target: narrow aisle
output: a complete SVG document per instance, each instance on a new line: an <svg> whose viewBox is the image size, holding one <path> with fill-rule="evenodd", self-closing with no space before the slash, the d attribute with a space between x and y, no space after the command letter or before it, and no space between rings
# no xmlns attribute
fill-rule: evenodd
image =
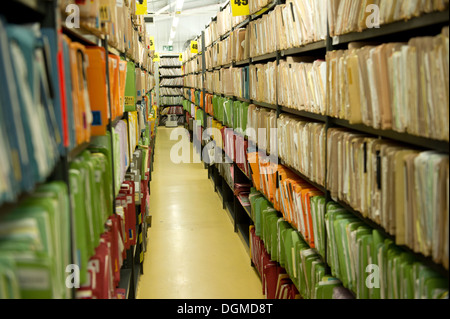
<svg viewBox="0 0 450 319"><path fill-rule="evenodd" d="M263 299L261 282L255 271L250 265L250 258L240 238L234 231L228 213L222 209L222 204L202 164L174 164L170 159L170 149L178 141L169 141L172 129L158 128L155 155L155 165L151 185L150 210L153 220L148 233L148 247L144 263L144 274L140 278L137 299Z"/></svg>

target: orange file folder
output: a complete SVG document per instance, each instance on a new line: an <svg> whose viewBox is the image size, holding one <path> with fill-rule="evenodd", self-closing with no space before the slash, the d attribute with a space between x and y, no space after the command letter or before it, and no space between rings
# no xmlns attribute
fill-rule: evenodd
<svg viewBox="0 0 450 319"><path fill-rule="evenodd" d="M106 55L104 49L100 47L86 47L86 53L89 62L87 69L87 73L89 92L89 96L91 107L93 120L92 123L92 136L102 136L106 134L107 126L110 116L108 104L108 100L106 80Z"/></svg>
<svg viewBox="0 0 450 319"><path fill-rule="evenodd" d="M119 65L119 103L118 116L123 115L124 111L125 99L126 79L127 73L127 62L122 60L120 60Z"/></svg>
<svg viewBox="0 0 450 319"><path fill-rule="evenodd" d="M86 75L86 52L85 47L81 44L73 41L70 45L70 50L71 52L70 57L72 80L72 92L74 112L76 136L76 143L79 145L85 142L90 142L91 130L92 114L90 114L90 103L88 95L88 87Z"/></svg>
<svg viewBox="0 0 450 319"><path fill-rule="evenodd" d="M120 87L119 78L119 70L120 58L115 55L109 55L109 74L110 82L111 90L110 88L111 98L111 106L112 114L111 119L115 119L119 116L121 116L120 112L119 91L119 85Z"/></svg>

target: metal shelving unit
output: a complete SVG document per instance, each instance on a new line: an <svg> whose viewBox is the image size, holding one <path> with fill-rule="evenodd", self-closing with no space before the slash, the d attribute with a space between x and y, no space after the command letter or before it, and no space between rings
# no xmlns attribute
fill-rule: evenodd
<svg viewBox="0 0 450 319"><path fill-rule="evenodd" d="M58 33L58 27L61 26L62 32L72 40L87 46L100 46L104 48L106 52L120 56L124 58L125 54L108 45L108 37L92 30L88 30L82 26L79 29L66 27L64 21L58 21L60 18L58 1L52 0L12 0L6 5L1 7L0 13L7 13L10 22L15 23L40 22L42 27L55 29ZM87 142L76 146L72 149L66 147L59 161L55 166L53 171L46 181L62 181L67 185L69 198L71 198L71 190L68 171L71 163L81 154L90 148L91 144ZM127 259L124 267L121 271L121 279L118 288L125 289L127 298L133 298L136 294L132 294L131 287L137 287L137 282L133 282L132 271L126 268ZM107 100L110 114L112 113L111 105L112 107L109 79L109 60L105 59L106 66L105 68L107 81L106 85L108 89ZM127 114L114 119L109 119L107 126L107 131L111 133L114 126L122 119L127 118ZM4 209L9 212L8 206L15 207L29 195L24 193L17 199L16 203L7 205L1 207L3 213ZM69 205L71 239L74 238L73 222L75 213L72 209L72 205ZM76 264L74 243L72 240L71 245L71 263ZM111 134L111 162L114 163L114 145L113 134ZM113 198L111 215L116 213L115 205L117 204ZM71 298L76 298L76 291L72 288ZM111 184L113 194L116 194L115 183ZM112 173L112 180L114 181L114 167L111 163ZM11 13L17 12L17 16Z"/></svg>
<svg viewBox="0 0 450 319"><path fill-rule="evenodd" d="M402 21L384 25L377 29L370 29L333 38L329 36L325 40L314 43L307 44L301 47L282 50L232 63L232 66L244 66L276 60L278 64L281 58L289 56L312 56L324 59L327 52L342 48L350 42L360 41L387 42L399 41L404 42L413 37L440 33L443 26L449 25L449 11L432 13L406 21ZM417 148L449 154L449 143L445 141L440 141L414 135L387 130L376 129L362 124L351 124L347 121L324 115L316 114L310 112L297 110L276 104L263 103L252 100L228 96L231 100L238 100L277 111L278 116L282 114L288 114L305 120L324 123L327 129L334 127L340 127L359 132L383 139L387 139ZM391 235L375 222L367 218L344 202L337 200L336 202L374 229L376 229L387 238L395 240L395 236ZM442 265L434 263L432 259L414 251L408 247L400 246L404 251L413 254L417 259L449 279L449 273ZM291 170L303 179L322 192L326 198L327 202L334 201L326 185L319 185L298 171L286 165ZM270 5L241 24L244 26L273 9L281 1L275 1ZM210 166L209 175L217 186L227 184L220 180L214 166ZM229 67L229 63L227 65L203 71L204 72ZM203 90L203 92L223 96L225 95ZM235 172L244 173L235 165ZM244 210L245 215L250 218L252 214ZM327 265L326 253L322 258ZM221 198L225 199L224 194L221 194ZM282 164L284 161L279 159ZM354 292L350 293L355 296Z"/></svg>

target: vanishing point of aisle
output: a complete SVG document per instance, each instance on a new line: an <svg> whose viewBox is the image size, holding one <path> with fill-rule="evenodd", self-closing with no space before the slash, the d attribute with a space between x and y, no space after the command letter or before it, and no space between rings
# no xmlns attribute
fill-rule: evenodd
<svg viewBox="0 0 450 319"><path fill-rule="evenodd" d="M148 233L148 246L144 263L144 273L140 278L137 299L262 299L262 284L254 269L250 265L250 257L240 237L234 233L230 215L223 209L220 198L214 191L212 181L208 179L208 173L202 164L174 164L170 159L171 147L179 141L170 141L171 129L159 128L156 143L154 171L152 175L150 205L150 213L152 217L152 225Z"/></svg>

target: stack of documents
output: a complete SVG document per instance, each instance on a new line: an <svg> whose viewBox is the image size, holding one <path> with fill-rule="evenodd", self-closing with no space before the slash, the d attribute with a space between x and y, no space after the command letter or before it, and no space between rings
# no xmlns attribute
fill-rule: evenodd
<svg viewBox="0 0 450 319"><path fill-rule="evenodd" d="M248 99L250 98L249 83L249 69L248 67L244 67L242 68L232 68L232 75L233 91L232 95L236 97Z"/></svg>
<svg viewBox="0 0 450 319"><path fill-rule="evenodd" d="M208 92L213 93L217 93L215 92L214 92L215 74L214 72L206 72L205 75L205 90Z"/></svg>
<svg viewBox="0 0 450 319"><path fill-rule="evenodd" d="M14 202L22 191L31 191L36 183L44 182L53 169L57 161L64 150L63 130L67 128L63 126L61 104L54 100L50 90L53 85L52 73L46 71L46 58L50 62L50 56L46 56L43 44L48 37L37 37L32 29L24 26L8 25L0 18L0 157L2 162L0 170L0 206L3 201ZM77 127L80 141L90 139L90 112L84 112L85 118L85 127ZM81 113L76 117L77 121L81 119ZM80 102L80 108L85 105ZM69 123L75 120L71 117Z"/></svg>
<svg viewBox="0 0 450 319"><path fill-rule="evenodd" d="M120 270L123 264L125 254L124 245L124 226L122 217L118 214L110 217L106 223L105 228L105 232L101 235L100 244L96 249L94 255L90 260L88 264L88 278L87 283L81 286L77 291L77 299L114 299L119 298L120 289L115 288L119 285L120 279Z"/></svg>
<svg viewBox="0 0 450 319"><path fill-rule="evenodd" d="M182 80L180 77L181 81L182 85L183 85L186 87L191 87L199 89L202 89L202 75L200 74L196 75L192 74L185 76L184 77ZM210 85L210 83L207 84Z"/></svg>
<svg viewBox="0 0 450 319"><path fill-rule="evenodd" d="M186 74L200 72L202 71L202 60L201 56L199 56L190 61L185 63L183 67L184 74ZM208 64L208 58L207 61L207 66Z"/></svg>
<svg viewBox="0 0 450 319"><path fill-rule="evenodd" d="M161 88L162 87L167 86L183 86L183 78L179 77L181 78L163 78L160 83Z"/></svg>
<svg viewBox="0 0 450 319"><path fill-rule="evenodd" d="M175 88L161 87L160 90L160 95L163 96L170 96L168 95L175 96L179 95L181 96L183 95L183 91L182 88Z"/></svg>
<svg viewBox="0 0 450 319"><path fill-rule="evenodd" d="M269 273L265 273L268 269L269 262L272 262L271 268L278 266L282 268L281 272L286 274L294 284L301 296L306 299L332 299L334 289L342 287L342 283L337 279L332 277L327 273L326 265L320 255L305 242L299 232L292 228L288 222L283 219L264 197L253 189L249 197L252 207L252 214L255 225L250 231L252 247L252 260L260 273L264 274L264 279L269 278ZM270 281L263 280L263 284L267 285L265 292L271 292L270 285ZM273 297L270 293L267 297Z"/></svg>
<svg viewBox="0 0 450 319"><path fill-rule="evenodd" d="M263 102L271 104L276 104L277 73L277 62L270 62L266 64L262 64L250 65L249 69L250 81L250 95L251 99L259 102Z"/></svg>
<svg viewBox="0 0 450 319"><path fill-rule="evenodd" d="M217 17L217 27L218 35L219 37L224 35L228 32L231 31L232 25L232 12L231 5L228 5L222 10L218 12Z"/></svg>
<svg viewBox="0 0 450 319"><path fill-rule="evenodd" d="M250 57L255 57L270 53L275 52L278 46L277 43L277 34L276 32L277 24L275 11L271 11L269 14L265 14L260 18L249 23L248 27L250 39L252 43L250 47Z"/></svg>
<svg viewBox="0 0 450 319"><path fill-rule="evenodd" d="M160 102L162 106L169 105L167 106L176 105L181 105L183 98L182 96L162 96L164 97L160 97Z"/></svg>
<svg viewBox="0 0 450 319"><path fill-rule="evenodd" d="M325 247L325 236L323 216L324 210L324 194L308 183L284 166L268 163L264 158L264 154L257 154L249 149L249 161L252 167L253 176L255 176L255 181L259 181L259 187L257 187L273 204L273 208L282 213L284 220L300 232L303 238L310 248L315 248L324 255Z"/></svg>
<svg viewBox="0 0 450 319"><path fill-rule="evenodd" d="M379 129L391 129L397 131L439 140L449 141L449 110L441 105L449 105L449 84L448 74L439 70L448 70L448 60L444 57L449 55L448 43L449 39L449 28L446 27L439 36L413 38L407 43L391 43L378 46L363 46L356 44L351 44L348 51L335 51L327 53L328 75L328 115L348 120L353 124L361 123Z"/></svg>
<svg viewBox="0 0 450 319"><path fill-rule="evenodd" d="M278 69L278 103L283 106L312 113L325 115L326 111L326 96L327 83L326 79L327 71L326 61L317 60L312 63L307 63L311 59L289 57L285 60L281 60Z"/></svg>
<svg viewBox="0 0 450 319"><path fill-rule="evenodd" d="M370 17L374 15L373 5L376 5L379 9L379 19L380 25L391 23L397 21L408 20L412 18L417 17L423 14L435 11L442 11L448 8L449 0L429 1L398 1L381 0L375 1L361 1L356 3L350 0L328 0L328 21L330 29L330 36L336 36L351 32L359 32L370 27L366 20L375 21Z"/></svg>
<svg viewBox="0 0 450 319"><path fill-rule="evenodd" d="M179 56L173 56L175 57L167 58L160 58L159 66L162 67L181 67L182 63L179 59Z"/></svg>
<svg viewBox="0 0 450 319"><path fill-rule="evenodd" d="M111 207L113 197L112 190L112 181L110 161L111 160L109 136L94 139L95 147L92 149L93 153L86 151L79 156L71 165L69 170L71 193L71 200L75 214L75 262L80 268L80 276L82 284L86 284L87 280L88 266L88 261L94 254L95 248L99 246L100 236L104 231L104 225L106 221L113 212Z"/></svg>
<svg viewBox="0 0 450 319"><path fill-rule="evenodd" d="M205 112L210 115L213 116L214 116L213 103L213 95L211 94L206 94L205 99L206 103L205 108Z"/></svg>
<svg viewBox="0 0 450 319"><path fill-rule="evenodd" d="M278 152L281 159L289 166L295 169L307 177L312 181L320 185L325 185L325 178L326 160L325 156L326 148L326 129L325 124L319 123L301 121L292 116L282 114L278 119Z"/></svg>
<svg viewBox="0 0 450 319"><path fill-rule="evenodd" d="M275 155L278 151L278 144L277 137L278 139L277 126L277 116L276 111L250 104L248 110L247 125L246 134L251 142L258 145L259 149Z"/></svg>
<svg viewBox="0 0 450 319"><path fill-rule="evenodd" d="M347 212L338 205L331 202L327 204L326 223L328 238L328 259L333 275L341 279L343 285L356 293L357 298L362 299L428 299L445 298L448 294L448 282L445 278L415 259L413 254L405 252L390 240L383 237L377 230L373 230L352 214Z"/></svg>
<svg viewBox="0 0 450 319"><path fill-rule="evenodd" d="M230 35L232 49L231 56L232 61L241 61L250 58L250 34L247 32L248 28L247 28L242 28L234 30Z"/></svg>
<svg viewBox="0 0 450 319"><path fill-rule="evenodd" d="M214 21L213 20L205 30L205 46L207 47L209 46L215 41L219 38L218 30L217 25L217 20Z"/></svg>
<svg viewBox="0 0 450 319"><path fill-rule="evenodd" d="M273 52L301 46L320 41L325 40L327 35L327 0L288 0L285 4L276 6L274 10L258 19L249 23L248 30L251 41L255 44L250 47L250 56L255 57Z"/></svg>
<svg viewBox="0 0 450 319"><path fill-rule="evenodd" d="M52 182L38 187L33 194L29 196L15 209L2 217L2 222L0 226L0 299L71 299L71 292L65 285L67 274L66 267L72 263L71 249L69 201L67 186L61 182Z"/></svg>
<svg viewBox="0 0 450 319"><path fill-rule="evenodd" d="M432 151L422 152L407 148L402 145L341 129L329 129L328 134L328 186L334 199L343 201L367 217L381 225L389 233L396 236L397 245L406 245L415 251L420 252L427 256L432 256L434 261L441 263L448 269L448 247L449 233L448 229L449 199L449 157Z"/></svg>
<svg viewBox="0 0 450 319"><path fill-rule="evenodd" d="M182 72L181 68L160 68L159 71L161 76L182 76Z"/></svg>

